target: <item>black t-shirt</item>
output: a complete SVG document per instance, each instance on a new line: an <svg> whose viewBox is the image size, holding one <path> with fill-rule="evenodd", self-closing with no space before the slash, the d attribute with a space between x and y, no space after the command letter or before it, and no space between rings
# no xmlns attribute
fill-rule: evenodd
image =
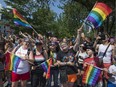
<svg viewBox="0 0 116 87"><path fill-rule="evenodd" d="M67 52L59 51L58 56L58 60L62 62L70 62L68 61L72 62L75 62L75 57L74 57L76 53L73 49L69 49ZM67 72L67 74L72 74L76 73L76 68L74 66L64 65L65 66L60 66L59 69L64 70L68 71Z"/></svg>

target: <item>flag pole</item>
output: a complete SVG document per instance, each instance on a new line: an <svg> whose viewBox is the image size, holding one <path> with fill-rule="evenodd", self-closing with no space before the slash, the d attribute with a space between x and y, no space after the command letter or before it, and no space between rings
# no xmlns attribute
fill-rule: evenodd
<svg viewBox="0 0 116 87"><path fill-rule="evenodd" d="M93 65L89 63L85 62L86 64L94 67L99 69L103 71L103 69Z"/></svg>
<svg viewBox="0 0 116 87"><path fill-rule="evenodd" d="M33 28L33 25L32 27L33 31L38 35L37 31Z"/></svg>

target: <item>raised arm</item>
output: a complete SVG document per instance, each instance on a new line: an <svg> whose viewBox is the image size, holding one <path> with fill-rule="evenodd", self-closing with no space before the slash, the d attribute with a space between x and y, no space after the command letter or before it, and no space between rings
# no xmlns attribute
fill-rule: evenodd
<svg viewBox="0 0 116 87"><path fill-rule="evenodd" d="M29 37L27 36L23 33L20 31L19 34L20 35L24 37L25 38Z"/></svg>
<svg viewBox="0 0 116 87"><path fill-rule="evenodd" d="M77 30L77 36L75 41L75 45L73 47L74 51L78 51L77 50L80 44L80 40L81 38L82 26L81 28Z"/></svg>

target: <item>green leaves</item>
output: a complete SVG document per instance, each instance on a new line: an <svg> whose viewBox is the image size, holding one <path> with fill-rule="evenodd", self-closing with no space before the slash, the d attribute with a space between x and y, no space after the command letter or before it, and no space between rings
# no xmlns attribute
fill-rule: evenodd
<svg viewBox="0 0 116 87"><path fill-rule="evenodd" d="M55 4L57 0L4 0L7 5L13 7L11 8L16 8L25 18L35 29L38 33L45 34L46 34L46 32L50 31L54 32L55 35L59 37L72 37L72 36L77 34L77 28L79 28L80 27L82 23L80 21L85 19L89 13L96 1L97 0L60 0L58 1L62 4L58 5L58 8L63 10L63 14L62 12L58 17L57 14L58 13L52 12L50 8L51 4ZM13 17L12 10L8 8L4 8L2 11L3 16L4 14L4 19L8 21L11 27L12 25L13 29L15 29L16 32L19 32L21 30L23 32L27 32L31 34L32 30L33 29L28 29L24 27L20 26L15 26L13 22ZM114 5L115 0L112 0L112 2L109 0L98 0L106 3L113 8L115 8L115 3ZM110 23L111 28L114 28L114 21L113 21L109 19L111 21L107 23ZM115 14L116 13L112 13L114 19ZM112 30L113 32L116 30Z"/></svg>
<svg viewBox="0 0 116 87"><path fill-rule="evenodd" d="M54 29L52 28L54 25L55 24L52 25L52 23L54 23L55 17L55 13L51 11L49 5L50 1L48 0L5 0L5 2L7 5L12 7L12 8L16 8L32 26L34 26L34 27L36 31L44 34L46 32L50 30L48 29ZM5 8L4 9L2 12L3 16L4 14L4 18L6 21L7 19L11 27L12 24L16 32L20 31L21 29L24 33L25 32L31 33L33 31L30 29L27 30L25 27L20 26L19 28L19 26L15 26L13 23L13 18L12 9L10 9L10 12L6 11L9 9Z"/></svg>

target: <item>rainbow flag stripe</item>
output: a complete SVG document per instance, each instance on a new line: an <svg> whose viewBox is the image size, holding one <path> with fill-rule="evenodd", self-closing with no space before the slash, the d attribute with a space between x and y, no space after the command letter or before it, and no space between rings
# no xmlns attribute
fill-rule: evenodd
<svg viewBox="0 0 116 87"><path fill-rule="evenodd" d="M13 61L13 65L12 63L13 69L13 71L17 72L17 69L19 64L21 60L22 59L17 56L14 56Z"/></svg>
<svg viewBox="0 0 116 87"><path fill-rule="evenodd" d="M85 85L86 84L90 85L95 86L96 82L97 81L99 76L101 72L101 70L100 69L90 65L88 65L86 71L84 73L82 81Z"/></svg>
<svg viewBox="0 0 116 87"><path fill-rule="evenodd" d="M103 22L106 18L112 11L112 9L105 4L103 3L98 2L100 3L97 3L90 13L87 18L87 21L89 21L93 24L95 28L97 28L101 26Z"/></svg>
<svg viewBox="0 0 116 87"><path fill-rule="evenodd" d="M19 57L13 54L9 53L7 53L6 57L7 55L6 59L7 58L6 60L8 61L6 61L7 67L6 69L12 71L17 72L17 69L19 64L22 59Z"/></svg>
<svg viewBox="0 0 116 87"><path fill-rule="evenodd" d="M41 65L43 69L46 73L46 79L50 78L50 68L52 64L52 58L51 58L46 61L42 63L41 64Z"/></svg>
<svg viewBox="0 0 116 87"><path fill-rule="evenodd" d="M50 77L50 70L52 63L52 59L49 60L49 65L48 70L46 74L46 79L49 79Z"/></svg>
<svg viewBox="0 0 116 87"><path fill-rule="evenodd" d="M20 25L25 27L32 28L32 27L25 19L14 7L13 11L14 17L14 22L16 25Z"/></svg>
<svg viewBox="0 0 116 87"><path fill-rule="evenodd" d="M41 63L41 65L45 72L49 71L48 70L48 68L50 64L50 59L46 60L45 62Z"/></svg>

